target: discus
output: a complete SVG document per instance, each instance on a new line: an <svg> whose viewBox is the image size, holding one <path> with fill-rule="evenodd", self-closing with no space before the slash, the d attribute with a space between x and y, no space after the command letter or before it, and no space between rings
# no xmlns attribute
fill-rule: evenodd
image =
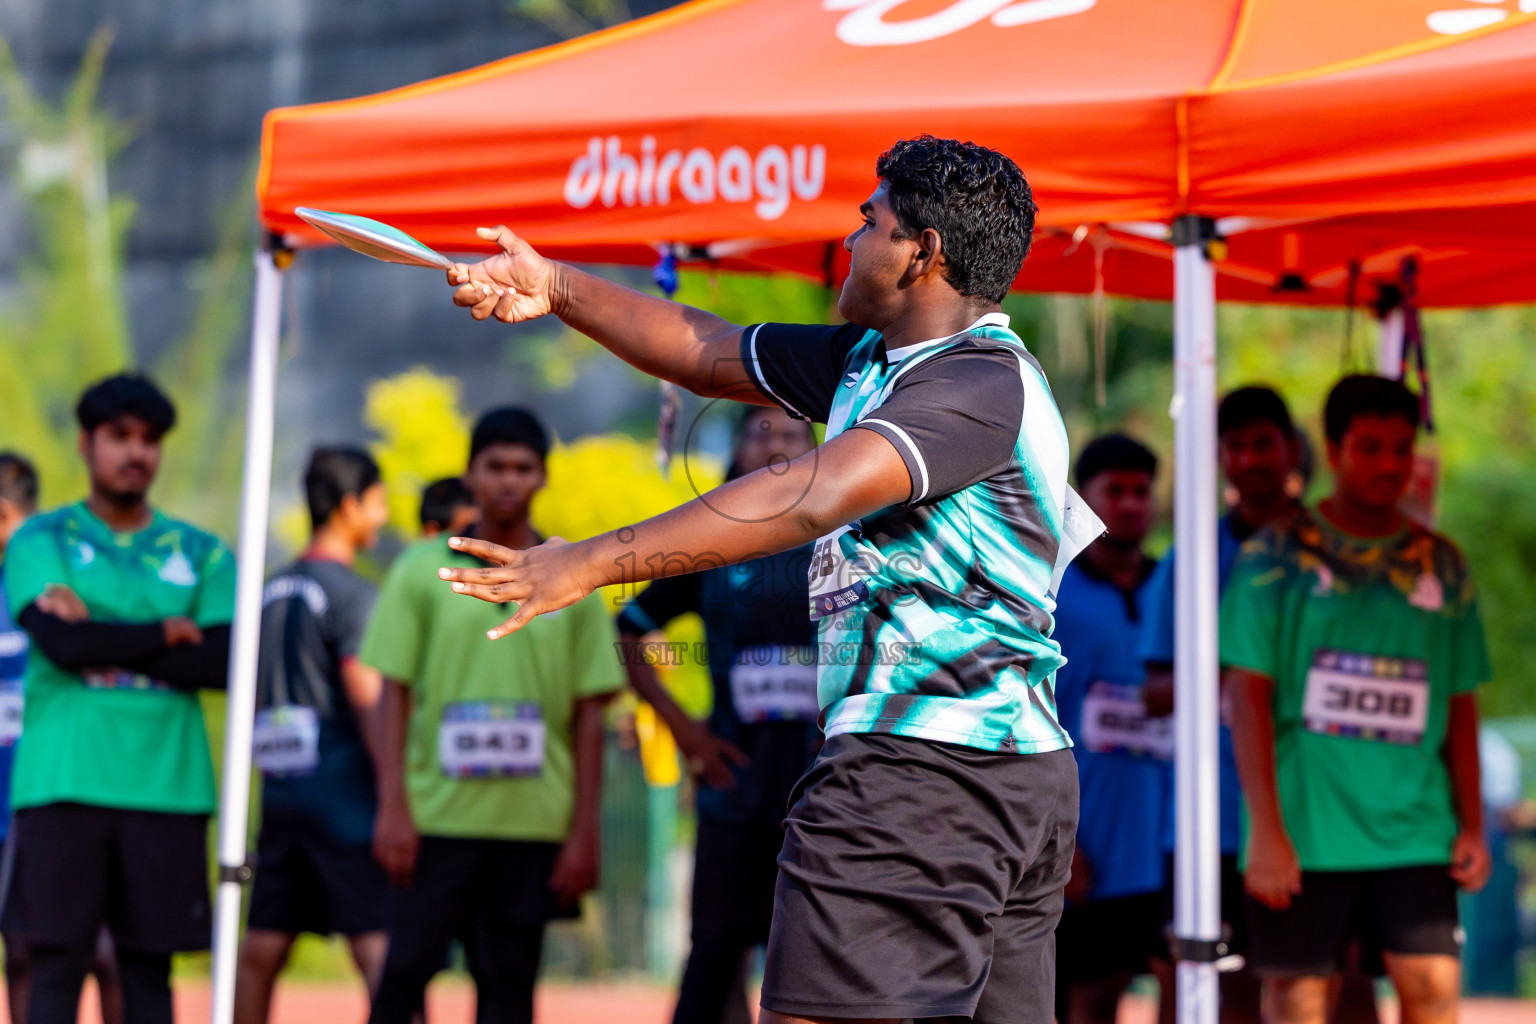
<svg viewBox="0 0 1536 1024"><path fill-rule="evenodd" d="M395 227L367 217L298 206L294 213L309 224L346 247L378 260L399 264L450 270L455 264L451 260Z"/></svg>

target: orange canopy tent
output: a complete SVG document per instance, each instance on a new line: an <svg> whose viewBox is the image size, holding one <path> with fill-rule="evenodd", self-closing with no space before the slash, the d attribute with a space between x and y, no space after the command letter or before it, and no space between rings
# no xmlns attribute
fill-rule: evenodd
<svg viewBox="0 0 1536 1024"><path fill-rule="evenodd" d="M1415 257L1421 305L1463 305L1536 300L1536 259L1526 245L1536 221L1536 0L825 0L697 0L662 14L565 44L376 96L274 111L266 118L258 188L261 222L288 248L325 242L293 214L300 205L379 217L448 252L475 249L474 227L506 222L551 256L595 262L651 263L662 250L742 268L783 269L835 281L845 270L839 242L873 184L874 159L895 139L925 132L971 139L1006 151L1026 170L1041 207L1037 245L1017 284L1024 288L1174 298L1177 509L1176 768L1179 816L1175 923L1181 1016L1214 1024L1220 923L1217 871L1215 300L1339 303L1349 284L1395 283L1404 257ZM215 943L213 1021L230 1021L245 842L256 646L266 536L281 278L274 259L259 258L237 597L219 844L221 875Z"/></svg>
<svg viewBox="0 0 1536 1024"><path fill-rule="evenodd" d="M1419 256L1422 304L1455 305L1536 298L1536 264L1520 244L1536 220L1536 120L1536 3L1531 0L1158 0L698 0L670 11L571 42L375 96L273 111L265 121L259 191L263 223L299 246L323 241L292 213L298 204L376 216L448 251L474 248L474 226L505 221L553 256L599 262L654 262L657 246L673 245L732 264L838 277L840 240L871 187L874 158L895 139L925 131L975 140L1007 151L1026 170L1040 202L1042 237L1018 284L1027 289L1089 291L1095 282L1093 245L1073 244L1079 225L1095 225L1109 291L1163 299L1172 295L1170 252L1146 226L1191 213L1218 219L1231 247L1217 265L1219 297L1247 301L1340 302L1353 260L1368 278L1395 278L1402 255Z"/></svg>

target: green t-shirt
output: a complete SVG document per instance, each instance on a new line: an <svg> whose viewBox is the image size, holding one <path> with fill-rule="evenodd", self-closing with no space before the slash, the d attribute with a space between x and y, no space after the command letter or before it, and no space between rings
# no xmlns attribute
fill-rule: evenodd
<svg viewBox="0 0 1536 1024"><path fill-rule="evenodd" d="M384 583L359 655L362 661L411 689L413 698L406 745L406 786L413 816L420 833L448 837L562 841L568 833L574 800L573 712L577 698L613 693L625 685L612 617L597 594L563 610L539 616L510 637L490 642L485 633L512 614L513 606L491 604L456 593L435 575L441 566L481 566L482 562L451 550L443 537L416 543L399 556Z"/></svg>
<svg viewBox="0 0 1536 1024"><path fill-rule="evenodd" d="M12 786L12 803L17 809L61 802L171 813L211 814L217 802L204 718L198 698L142 676L113 670L80 674L57 667L34 647L25 674L24 739L18 743ZM53 583L71 587L98 622L149 623L185 616L204 628L232 622L236 576L235 563L227 547L215 537L157 512L148 527L132 533L115 532L80 503L31 518L13 537L6 552L5 597L17 616Z"/></svg>
<svg viewBox="0 0 1536 1024"><path fill-rule="evenodd" d="M1442 753L1451 699L1490 679L1491 671L1471 576L1462 554L1450 541L1409 521L1392 537L1367 539L1346 536L1319 514L1304 511L1286 526L1268 528L1245 544L1224 595L1220 619L1221 663L1272 677L1278 788L1282 817L1304 870L1366 870L1448 863L1457 827L1447 766Z"/></svg>

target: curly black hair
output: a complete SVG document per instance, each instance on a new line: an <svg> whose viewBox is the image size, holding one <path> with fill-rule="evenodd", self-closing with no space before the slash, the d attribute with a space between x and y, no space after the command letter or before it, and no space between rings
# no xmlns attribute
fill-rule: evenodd
<svg viewBox="0 0 1536 1024"><path fill-rule="evenodd" d="M1017 276L1031 245L1036 209L1029 184L1019 167L1003 153L972 143L924 135L898 142L878 158L875 171L885 186L905 238L932 227L942 239L946 279L962 294L1000 303Z"/></svg>

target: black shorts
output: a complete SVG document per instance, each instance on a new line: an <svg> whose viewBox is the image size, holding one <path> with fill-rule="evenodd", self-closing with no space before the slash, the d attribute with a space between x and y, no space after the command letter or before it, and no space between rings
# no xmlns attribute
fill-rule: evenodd
<svg viewBox="0 0 1536 1024"><path fill-rule="evenodd" d="M1073 850L1078 810L1078 776L1070 749L1040 754L998 754L939 742L884 735L841 734L830 739L794 794L785 829L761 1001L764 1008L798 1016L899 1018L968 1017L981 1024L1049 1024L1053 1015L1056 927Z"/></svg>
<svg viewBox="0 0 1536 1024"><path fill-rule="evenodd" d="M576 916L578 909L561 907L548 884L560 847L559 843L423 836L410 889L394 889L390 915L388 963L392 968L435 971L444 965L449 945L455 937L471 948L495 943L499 937L537 928L556 917Z"/></svg>
<svg viewBox="0 0 1536 1024"><path fill-rule="evenodd" d="M255 875L249 910L248 927L292 934L308 932L323 936L335 933L350 936L386 930L392 889L385 874L374 858L370 845L341 845L314 828L275 820L264 823L257 846Z"/></svg>
<svg viewBox="0 0 1536 1024"><path fill-rule="evenodd" d="M1125 973L1136 975L1147 973L1150 960L1167 948L1162 936L1164 923L1164 895L1162 890L1103 899L1066 906L1057 929L1057 985L1092 982Z"/></svg>
<svg viewBox="0 0 1536 1024"><path fill-rule="evenodd" d="M755 946L768 940L778 868L777 861L784 836L780 824L723 824L700 818L698 826L691 906L692 942L724 942L743 947Z"/></svg>
<svg viewBox="0 0 1536 1024"><path fill-rule="evenodd" d="M7 848L6 890L0 929L35 945L60 946L83 950L94 949L103 924L108 925L119 948L136 952L162 954L209 949L211 919L207 854L208 816L127 810L69 803L56 803L16 811Z"/></svg>
<svg viewBox="0 0 1536 1024"><path fill-rule="evenodd" d="M1391 954L1460 956L1462 940L1458 917L1457 888L1444 864L1351 872L1302 872L1302 890L1285 910L1274 910L1247 896L1249 959L1256 973L1273 976L1326 976L1341 969L1348 940L1358 937L1364 949Z"/></svg>

